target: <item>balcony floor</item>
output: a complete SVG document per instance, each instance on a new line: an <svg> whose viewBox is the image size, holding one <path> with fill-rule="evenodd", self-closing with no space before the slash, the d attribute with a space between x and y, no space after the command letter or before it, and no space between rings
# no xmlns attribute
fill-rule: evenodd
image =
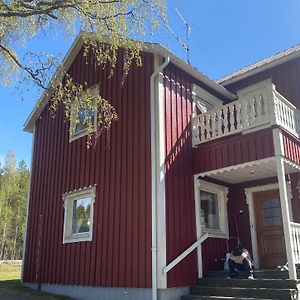
<svg viewBox="0 0 300 300"><path fill-rule="evenodd" d="M203 177L207 176L214 179L231 184L234 184L273 177L277 176L276 157L271 157L240 164L227 167L204 172L197 174L199 177ZM300 171L300 166L292 162L285 158L285 173L288 174L294 173Z"/></svg>

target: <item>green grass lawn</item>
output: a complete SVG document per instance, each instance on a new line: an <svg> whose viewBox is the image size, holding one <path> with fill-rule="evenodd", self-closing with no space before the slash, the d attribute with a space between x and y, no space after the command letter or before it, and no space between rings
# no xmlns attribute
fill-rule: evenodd
<svg viewBox="0 0 300 300"><path fill-rule="evenodd" d="M31 299L40 300L70 300L71 298L63 296L56 296L32 290L21 285L20 279L21 273L21 265L16 263L0 263L0 300L1 298L1 293L6 295L19 296L23 295Z"/></svg>

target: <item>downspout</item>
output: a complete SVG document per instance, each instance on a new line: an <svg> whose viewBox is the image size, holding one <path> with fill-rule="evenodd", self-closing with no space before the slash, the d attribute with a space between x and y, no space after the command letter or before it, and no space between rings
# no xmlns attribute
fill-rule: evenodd
<svg viewBox="0 0 300 300"><path fill-rule="evenodd" d="M157 107L158 107L159 96L157 92L157 88L158 84L155 84L155 80L164 69L168 65L170 61L170 57L166 56L164 61L154 72L151 76L150 81L151 105L151 132L152 130L151 137L151 147L152 169L151 175L152 187L151 191L152 193L152 207L151 205L152 213L152 245L151 249L152 255L152 300L157 300L157 236L157 177L159 171L157 167L158 155L159 131L159 126L164 124L159 124Z"/></svg>

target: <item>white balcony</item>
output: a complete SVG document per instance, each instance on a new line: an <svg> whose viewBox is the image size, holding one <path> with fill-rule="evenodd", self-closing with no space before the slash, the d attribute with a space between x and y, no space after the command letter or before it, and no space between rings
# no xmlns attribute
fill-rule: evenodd
<svg viewBox="0 0 300 300"><path fill-rule="evenodd" d="M270 80L266 80L237 92L238 100L225 105L219 106L205 113L195 116L192 121L193 146L203 143L239 133L246 133L255 131L275 125L279 125L298 138L300 135L300 111L277 91L275 86Z"/></svg>

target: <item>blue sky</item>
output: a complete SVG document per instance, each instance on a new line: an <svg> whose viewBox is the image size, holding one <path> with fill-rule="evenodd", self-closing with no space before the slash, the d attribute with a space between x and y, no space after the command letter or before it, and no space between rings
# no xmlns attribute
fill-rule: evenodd
<svg viewBox="0 0 300 300"><path fill-rule="evenodd" d="M212 79L216 79L266 57L279 52L300 43L300 0L255 0L249 1L237 0L169 0L168 15L170 26L184 40L184 26L175 10L175 6L192 26L190 44L192 65ZM7 151L11 150L15 152L17 160L24 159L29 166L31 151L31 134L22 131L23 124L31 111L39 95L34 87L30 87L29 91L23 91L23 101L21 101L14 87L0 87L0 102L1 106L0 131L0 162L2 162ZM28 50L42 49L56 54L61 52L64 56L71 44L71 40L64 40L57 37L53 39L40 37L27 45ZM171 33L165 29L159 29L152 41L159 42L184 59L186 59L186 55L180 47Z"/></svg>

